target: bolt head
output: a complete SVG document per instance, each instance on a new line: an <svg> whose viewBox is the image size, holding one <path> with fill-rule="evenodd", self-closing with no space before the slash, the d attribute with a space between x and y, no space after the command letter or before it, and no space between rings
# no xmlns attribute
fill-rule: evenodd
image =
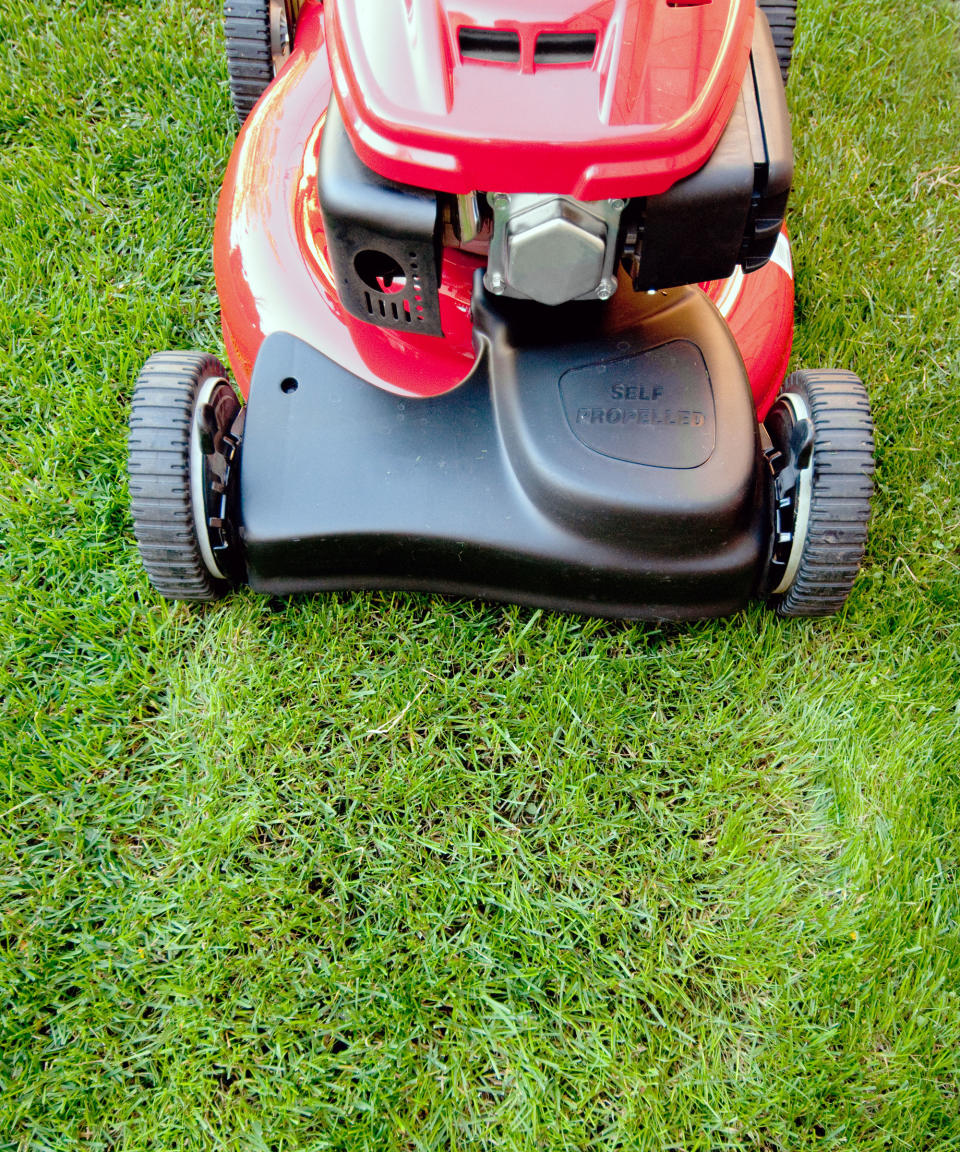
<svg viewBox="0 0 960 1152"><path fill-rule="evenodd" d="M499 273L493 273L489 279L489 287L492 293L499 295L503 293L505 285L503 276Z"/></svg>
<svg viewBox="0 0 960 1152"><path fill-rule="evenodd" d="M604 279L598 286L596 290L597 297L601 300L607 300L611 298L616 289L616 283L608 279Z"/></svg>
<svg viewBox="0 0 960 1152"><path fill-rule="evenodd" d="M613 198L608 200L609 207L615 211L620 212L626 207L626 200L619 198Z"/></svg>
<svg viewBox="0 0 960 1152"><path fill-rule="evenodd" d="M501 193L495 193L492 198L492 204L495 209L505 209L509 207L509 198L507 194Z"/></svg>

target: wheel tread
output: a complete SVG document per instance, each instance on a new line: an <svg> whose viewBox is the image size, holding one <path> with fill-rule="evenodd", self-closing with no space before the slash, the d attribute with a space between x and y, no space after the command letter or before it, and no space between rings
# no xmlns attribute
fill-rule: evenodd
<svg viewBox="0 0 960 1152"><path fill-rule="evenodd" d="M226 370L216 358L202 352L187 353L158 353L150 358L138 377L132 401L128 442L128 479L135 538L150 581L161 595L172 600L210 601L224 594L228 585L212 576L203 561L196 538L189 473L194 399L202 382L216 376L226 378Z"/></svg>
<svg viewBox="0 0 960 1152"><path fill-rule="evenodd" d="M787 81L792 57L796 23L796 0L758 0L758 5L766 16L771 30L784 85Z"/></svg>
<svg viewBox="0 0 960 1152"><path fill-rule="evenodd" d="M243 124L275 75L271 42L269 0L225 0L223 11L228 75L232 101L239 122Z"/></svg>
<svg viewBox="0 0 960 1152"><path fill-rule="evenodd" d="M784 616L823 616L839 611L846 601L863 560L873 491L873 427L868 396L860 380L850 372L831 370L794 372L786 381L783 390L798 393L806 400L814 425L814 469L813 490L806 538L796 578L777 603L777 612Z"/></svg>

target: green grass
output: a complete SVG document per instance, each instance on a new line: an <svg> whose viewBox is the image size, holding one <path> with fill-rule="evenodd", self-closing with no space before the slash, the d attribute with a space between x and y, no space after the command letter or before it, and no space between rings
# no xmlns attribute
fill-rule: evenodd
<svg viewBox="0 0 960 1152"><path fill-rule="evenodd" d="M220 349L210 247L216 195L233 137L216 1L9 3L0 11L0 783L0 1149L702 1150L960 1150L960 946L958 942L960 459L960 88L957 4L943 0L801 0L801 32L790 90L799 167L791 217L798 276L797 364L854 367L870 383L878 429L878 498L867 563L844 616L821 622L779 622L758 608L730 620L685 627L635 626L422 596L349 595L270 602L244 592L210 608L169 607L149 590L132 542L124 480L125 425L132 382L144 357L159 347Z"/></svg>

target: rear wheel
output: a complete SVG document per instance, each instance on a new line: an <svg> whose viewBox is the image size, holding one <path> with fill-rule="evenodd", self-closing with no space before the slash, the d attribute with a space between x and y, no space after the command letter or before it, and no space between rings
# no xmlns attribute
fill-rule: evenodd
<svg viewBox="0 0 960 1152"><path fill-rule="evenodd" d="M873 428L867 393L861 381L849 371L798 371L789 376L765 423L774 446L775 487L777 498L772 600L781 616L825 616L839 611L845 603L863 559L873 490Z"/></svg>
<svg viewBox="0 0 960 1152"><path fill-rule="evenodd" d="M765 14L770 25L784 83L786 84L792 57L796 20L796 0L758 0L758 5Z"/></svg>
<svg viewBox="0 0 960 1152"><path fill-rule="evenodd" d="M301 0L225 0L224 7L227 65L232 100L240 123L244 122L266 88L280 69L292 49Z"/></svg>
<svg viewBox="0 0 960 1152"><path fill-rule="evenodd" d="M202 353L161 352L150 358L139 375L134 392L130 418L128 473L134 529L143 564L154 587L167 599L200 601L218 599L231 585L226 558L230 531L225 510L230 466L237 443L231 434L241 406L226 378L226 370L215 357Z"/></svg>

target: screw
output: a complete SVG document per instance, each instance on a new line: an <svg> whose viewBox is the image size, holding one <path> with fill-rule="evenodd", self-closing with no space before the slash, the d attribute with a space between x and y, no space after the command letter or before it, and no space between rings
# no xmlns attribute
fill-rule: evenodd
<svg viewBox="0 0 960 1152"><path fill-rule="evenodd" d="M614 198L609 200L608 199L608 204L611 209L617 212L622 212L626 205L626 200L618 198Z"/></svg>
<svg viewBox="0 0 960 1152"><path fill-rule="evenodd" d="M610 299L616 290L616 285L615 281L609 279L605 279L601 281L596 290L597 297L601 300L606 300Z"/></svg>
<svg viewBox="0 0 960 1152"><path fill-rule="evenodd" d="M489 279L489 285L490 289L493 293L498 295L503 293L505 286L504 277L498 272L494 272Z"/></svg>
<svg viewBox="0 0 960 1152"><path fill-rule="evenodd" d="M501 210L506 210L509 206L509 195L502 193L495 193L492 199L494 209Z"/></svg>

